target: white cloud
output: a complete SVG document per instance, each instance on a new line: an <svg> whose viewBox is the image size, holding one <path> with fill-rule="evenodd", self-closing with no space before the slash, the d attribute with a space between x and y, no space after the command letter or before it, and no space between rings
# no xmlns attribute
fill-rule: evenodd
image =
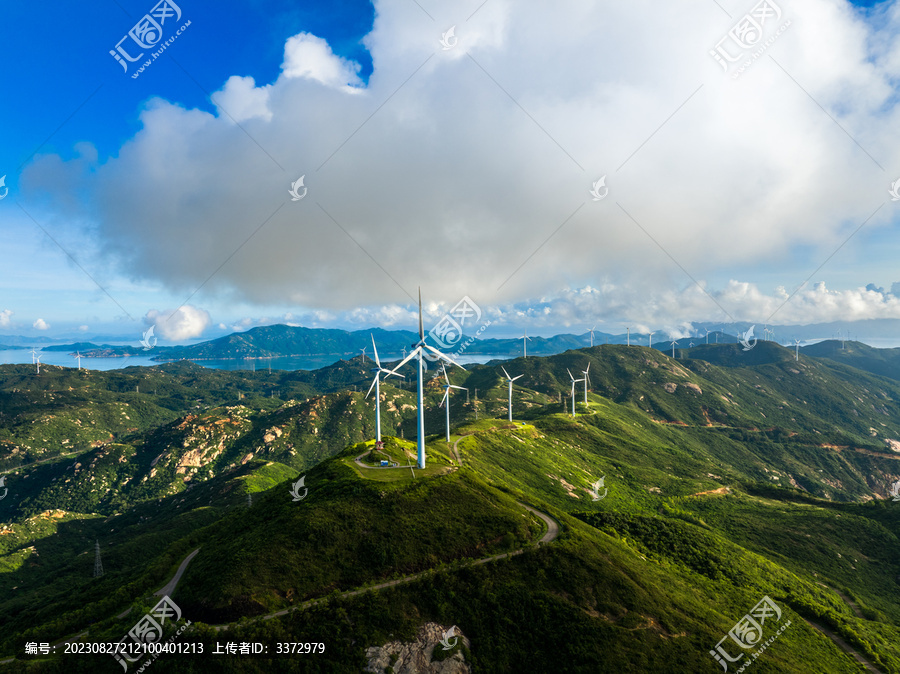
<svg viewBox="0 0 900 674"><path fill-rule="evenodd" d="M256 88L254 78L246 77L232 76L227 81L222 90L213 95L213 99L220 113L225 113L237 122L242 122L257 117L269 122L272 118L273 114L268 105L270 87L264 87Z"/></svg>
<svg viewBox="0 0 900 674"><path fill-rule="evenodd" d="M282 69L285 78L291 79L302 78L312 80L331 87L340 88L345 91L361 86L362 83L358 76L360 65L352 61L336 56L325 40L312 34L303 32L288 39L285 45Z"/></svg>
<svg viewBox="0 0 900 674"><path fill-rule="evenodd" d="M166 311L162 312L155 310L148 311L144 319L145 325L154 325L157 336L170 341L181 341L201 336L211 321L209 313L202 309L190 305L186 305L174 311Z"/></svg>
<svg viewBox="0 0 900 674"><path fill-rule="evenodd" d="M180 293L193 291L229 259L204 287L204 293L265 305L297 304L310 310L297 320L368 306L347 320L397 325L408 317L410 297L420 283L427 301L451 305L465 294L488 306L509 307L565 287L593 288L579 297L563 294L524 313L533 321L581 324L609 314L649 326L667 324L676 332L688 321L726 317L683 273L699 279L749 278L707 288L733 317L758 317L784 301L783 293L760 291L752 270L778 266L792 284L800 253L825 261L885 199L891 171L900 166L900 147L893 141L900 118L893 78L900 59L900 4L883 8L869 25L843 0L796 0L783 8L792 25L737 82L727 77L708 52L734 23L715 6L690 2L568 3L564 6L492 0L471 17L450 7L439 8L433 22L412 3L376 2L376 24L366 40L375 69L364 87L356 64L336 56L323 39L303 32L286 42L282 76L258 88L251 78L231 77L217 98L243 125L241 129L227 117L155 100L141 113L142 130L106 163L45 157L28 168L29 184L93 195L83 215L94 221L103 253L126 269ZM893 313L895 304L854 290L838 292L801 291L781 312L805 320ZM888 202L813 281L844 262L867 257L859 248L896 216ZM287 188L302 174L310 192L301 202L288 201ZM455 24L459 44L450 51L440 49L439 35ZM605 174L610 196L594 203L588 189ZM812 96L840 126L809 100Z"/></svg>
<svg viewBox="0 0 900 674"><path fill-rule="evenodd" d="M43 318L39 318L33 322L33 328L37 329L42 331L47 330L51 327Z"/></svg>
<svg viewBox="0 0 900 674"><path fill-rule="evenodd" d="M89 330L89 326L87 325L80 325L78 328L79 331L84 332L88 331Z"/></svg>
<svg viewBox="0 0 900 674"><path fill-rule="evenodd" d="M11 310L5 309L0 312L0 327L9 327L11 323L11 317L13 313Z"/></svg>

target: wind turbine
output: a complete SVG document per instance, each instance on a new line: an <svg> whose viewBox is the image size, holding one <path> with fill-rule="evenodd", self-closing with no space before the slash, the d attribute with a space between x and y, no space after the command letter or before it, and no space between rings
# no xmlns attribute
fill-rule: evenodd
<svg viewBox="0 0 900 674"><path fill-rule="evenodd" d="M421 298L421 290L419 287L419 340L409 354L391 371L394 373L411 359L416 358L417 362L417 445L418 468L425 469L425 443L423 387L423 358L426 350L430 351L442 359L461 368L453 359L427 344L426 345L423 324Z"/></svg>
<svg viewBox="0 0 900 674"><path fill-rule="evenodd" d="M572 384L571 392L572 404L572 413L573 419L576 415L575 402L575 389L576 383L583 381L583 379L576 380L569 370L567 368L567 372L569 373Z"/></svg>
<svg viewBox="0 0 900 674"><path fill-rule="evenodd" d="M450 410L449 397L450 389L453 388L461 390L466 390L468 395L468 388L458 386L450 384L444 365L442 364L443 375L445 380L445 393L439 406L443 406L446 402L446 439L449 444L450 440Z"/></svg>
<svg viewBox="0 0 900 674"><path fill-rule="evenodd" d="M42 354L40 354L36 356L37 375L38 374L40 374L40 360L42 356Z"/></svg>
<svg viewBox="0 0 900 674"><path fill-rule="evenodd" d="M376 441L381 442L380 400L380 374L385 373L387 377L393 374L401 377L405 376L387 369L381 366L374 340L374 336L371 335L372 339L376 368L372 368L375 373L375 377L366 396L367 399L374 386L376 394L375 398L376 404Z"/></svg>
<svg viewBox="0 0 900 674"><path fill-rule="evenodd" d="M710 332L709 329L706 329L706 342L707 346L709 344L708 340L708 336Z"/></svg>
<svg viewBox="0 0 900 674"><path fill-rule="evenodd" d="M675 347L677 343L677 340L673 340L671 343L672 347L672 354L673 360L675 357Z"/></svg>
<svg viewBox="0 0 900 674"><path fill-rule="evenodd" d="M365 359L365 353L367 349L367 346L364 346L361 350L361 362L364 363ZM373 345L374 343L374 337L373 339Z"/></svg>
<svg viewBox="0 0 900 674"><path fill-rule="evenodd" d="M513 378L509 375L505 369L501 365L501 368L506 376L508 381L509 386L508 393L508 420L512 423L512 398L513 382L520 377L524 376L524 374L521 374Z"/></svg>
<svg viewBox="0 0 900 674"><path fill-rule="evenodd" d="M596 326L594 326L589 330L590 336L590 344L592 348L594 345L594 330Z"/></svg>
<svg viewBox="0 0 900 674"><path fill-rule="evenodd" d="M799 350L800 340L799 340L795 338L794 343L795 341L795 361L799 361Z"/></svg>
<svg viewBox="0 0 900 674"><path fill-rule="evenodd" d="M590 363L588 363L586 370L581 372L584 376L584 402L586 406L588 403L587 395L588 387L590 383L589 378L589 373Z"/></svg>
<svg viewBox="0 0 900 674"><path fill-rule="evenodd" d="M81 369L80 361L82 357L81 357L79 352L76 352L76 354L75 358L77 359L78 365L78 370L82 370Z"/></svg>
<svg viewBox="0 0 900 674"><path fill-rule="evenodd" d="M648 347L651 348L652 348L652 335L654 334L653 332L649 332L648 343Z"/></svg>
<svg viewBox="0 0 900 674"><path fill-rule="evenodd" d="M627 345L630 346L630 327L628 327L626 328L627 332Z"/></svg>
<svg viewBox="0 0 900 674"><path fill-rule="evenodd" d="M35 364L36 352L34 348L33 347L31 351L32 359L32 364Z"/></svg>
<svg viewBox="0 0 900 674"><path fill-rule="evenodd" d="M523 340L523 355L527 360L527 341L531 341L531 338L527 337L527 328L522 336Z"/></svg>

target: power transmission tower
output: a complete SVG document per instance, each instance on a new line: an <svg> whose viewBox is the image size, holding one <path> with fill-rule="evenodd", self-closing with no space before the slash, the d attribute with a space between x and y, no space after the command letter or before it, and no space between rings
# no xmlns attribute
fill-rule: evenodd
<svg viewBox="0 0 900 674"><path fill-rule="evenodd" d="M248 507L252 507L252 495L249 491L247 495L248 503Z"/></svg>
<svg viewBox="0 0 900 674"><path fill-rule="evenodd" d="M94 578L100 577L104 575L99 544L99 541L95 541L95 560L93 576Z"/></svg>

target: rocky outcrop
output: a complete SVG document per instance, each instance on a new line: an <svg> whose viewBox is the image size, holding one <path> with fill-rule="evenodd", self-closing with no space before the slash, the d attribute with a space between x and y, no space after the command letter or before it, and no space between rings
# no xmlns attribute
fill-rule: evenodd
<svg viewBox="0 0 900 674"><path fill-rule="evenodd" d="M364 671L373 674L471 674L471 668L465 661L462 653L458 649L449 657L441 662L431 659L436 647L443 651L442 642L456 646L459 641L468 648L469 642L457 626L453 632L453 636L449 636L449 631L453 628L446 628L436 623L426 623L418 631L415 641L406 643L398 641L390 642L382 646L369 647L366 652L368 663Z"/></svg>

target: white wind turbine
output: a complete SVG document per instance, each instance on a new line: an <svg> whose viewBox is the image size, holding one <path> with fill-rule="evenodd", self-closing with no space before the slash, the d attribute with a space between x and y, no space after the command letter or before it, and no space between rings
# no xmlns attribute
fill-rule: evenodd
<svg viewBox="0 0 900 674"><path fill-rule="evenodd" d="M569 373L572 384L571 388L572 408L572 413L573 419L576 415L575 400L575 387L577 383L583 381L583 379L576 380L569 370L567 368L567 372Z"/></svg>
<svg viewBox="0 0 900 674"><path fill-rule="evenodd" d="M596 327L597 326L593 326L589 331L590 335L590 344L592 348L594 345L594 331Z"/></svg>
<svg viewBox="0 0 900 674"><path fill-rule="evenodd" d="M795 361L799 361L799 350L800 340L799 340L795 338L794 343L795 341Z"/></svg>
<svg viewBox="0 0 900 674"><path fill-rule="evenodd" d="M468 396L468 389L466 388L450 384L444 365L442 364L443 375L445 380L445 393L439 406L443 406L446 402L446 439L449 444L450 440L450 410L449 397L450 389L453 388L467 391L467 398Z"/></svg>
<svg viewBox="0 0 900 674"><path fill-rule="evenodd" d="M708 340L708 336L710 332L709 329L706 329L706 342L707 346L709 344Z"/></svg>
<svg viewBox="0 0 900 674"><path fill-rule="evenodd" d="M630 346L630 327L628 327L626 328L627 332L627 345Z"/></svg>
<svg viewBox="0 0 900 674"><path fill-rule="evenodd" d="M81 356L79 352L76 352L75 358L77 359L78 365L78 370L81 370L81 366L80 362L82 357Z"/></svg>
<svg viewBox="0 0 900 674"><path fill-rule="evenodd" d="M530 340L532 339L527 336L527 329L526 329L523 334L522 339L523 337L523 355L527 360L527 341L532 341Z"/></svg>
<svg viewBox="0 0 900 674"><path fill-rule="evenodd" d="M40 374L40 360L42 356L42 354L38 354L36 357L37 374Z"/></svg>
<svg viewBox="0 0 900 674"><path fill-rule="evenodd" d="M588 363L586 370L581 372L584 376L584 402L586 406L588 403L587 395L588 389L589 384L590 386L589 373L590 363Z"/></svg>
<svg viewBox="0 0 900 674"><path fill-rule="evenodd" d="M416 358L417 362L417 447L418 468L425 469L425 448L423 383L423 358L426 350L430 351L445 361L463 368L451 358L425 343L425 339L422 316L421 289L419 289L419 340L411 351L391 372L394 373L411 359Z"/></svg>
<svg viewBox="0 0 900 674"><path fill-rule="evenodd" d="M677 340L673 340L671 343L672 347L672 354L673 360L675 357L675 349L677 342Z"/></svg>
<svg viewBox="0 0 900 674"><path fill-rule="evenodd" d="M32 359L32 364L35 364L36 352L34 348L33 347L31 351Z"/></svg>
<svg viewBox="0 0 900 674"><path fill-rule="evenodd" d="M364 363L365 359L365 353L367 349L367 346L364 346L361 350L361 362ZM373 339L373 345L374 343L374 337Z"/></svg>
<svg viewBox="0 0 900 674"><path fill-rule="evenodd" d="M372 339L374 355L376 366L373 370L375 373L375 377L366 396L367 399L374 386L375 391L376 411L376 441L381 443L380 399L380 375L385 372L386 377L392 374L402 377L405 376L387 369L381 366L373 334Z"/></svg>
<svg viewBox="0 0 900 674"><path fill-rule="evenodd" d="M653 332L649 332L648 343L648 347L651 348L652 348L652 335L654 334Z"/></svg>
<svg viewBox="0 0 900 674"><path fill-rule="evenodd" d="M506 376L508 381L508 420L512 423L512 400L513 382L520 377L524 376L524 374L521 374L515 377L511 377L505 369L501 365L501 368Z"/></svg>

